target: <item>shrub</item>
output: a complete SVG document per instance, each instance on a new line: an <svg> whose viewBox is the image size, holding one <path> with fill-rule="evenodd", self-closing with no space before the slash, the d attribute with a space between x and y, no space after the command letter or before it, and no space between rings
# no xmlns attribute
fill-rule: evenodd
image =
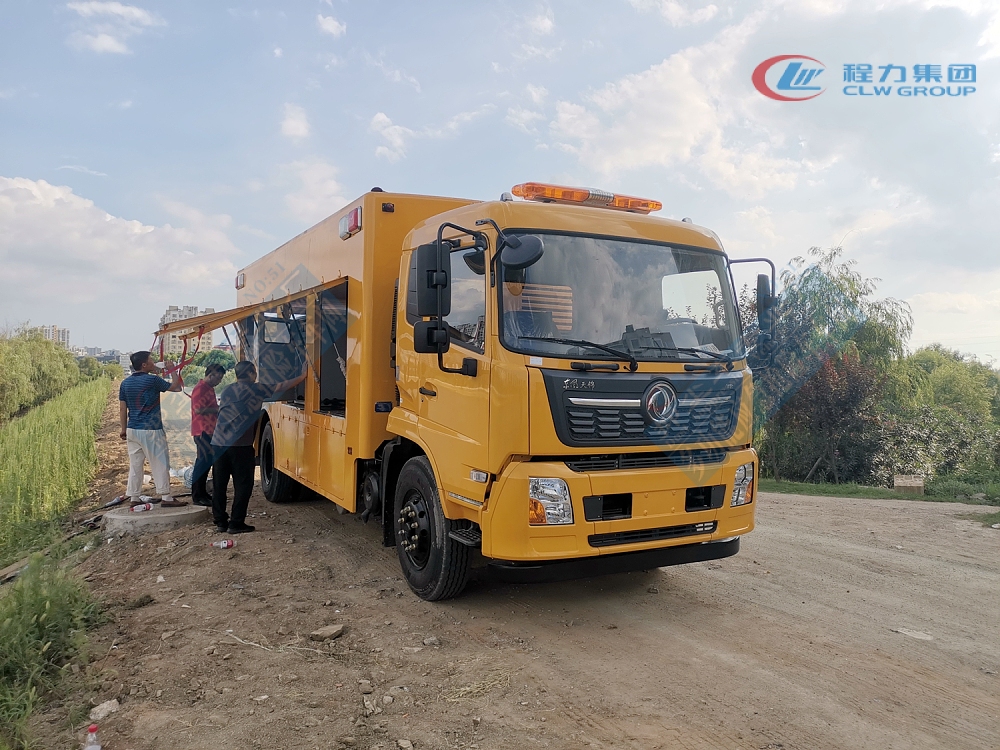
<svg viewBox="0 0 1000 750"><path fill-rule="evenodd" d="M85 653L85 629L97 621L98 610L84 584L59 567L56 561L36 555L8 593L0 601L0 747L5 743L14 748L25 748L28 744L26 725L28 716L43 696L57 687L62 667Z"/></svg>

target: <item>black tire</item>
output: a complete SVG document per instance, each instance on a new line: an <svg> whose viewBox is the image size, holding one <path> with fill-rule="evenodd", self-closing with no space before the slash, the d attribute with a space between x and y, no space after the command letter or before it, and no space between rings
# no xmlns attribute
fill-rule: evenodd
<svg viewBox="0 0 1000 750"><path fill-rule="evenodd" d="M289 476L278 470L275 466L275 451L273 431L271 424L267 423L264 428L260 441L259 455L261 486L265 498L272 503L280 503L291 502L298 497L301 485Z"/></svg>
<svg viewBox="0 0 1000 750"><path fill-rule="evenodd" d="M422 456L412 458L405 463L398 478L393 506L396 549L403 573L412 591L423 600L436 601L454 597L464 589L468 576L470 559L469 548L449 537L454 523L444 516L439 493L429 461Z"/></svg>

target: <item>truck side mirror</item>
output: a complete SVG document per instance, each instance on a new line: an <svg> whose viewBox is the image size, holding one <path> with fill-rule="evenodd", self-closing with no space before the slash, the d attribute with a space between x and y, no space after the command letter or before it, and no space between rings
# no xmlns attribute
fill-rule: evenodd
<svg viewBox="0 0 1000 750"><path fill-rule="evenodd" d="M450 246L446 244L441 245L437 242L418 246L415 250L416 256L416 300L417 314L421 317L446 317L450 312L451 293L450 286L451 267Z"/></svg>
<svg viewBox="0 0 1000 750"><path fill-rule="evenodd" d="M513 270L525 269L533 265L542 257L544 250L543 240L536 235L505 235L504 244L500 256L500 261L506 269Z"/></svg>
<svg viewBox="0 0 1000 750"><path fill-rule="evenodd" d="M765 274L758 274L757 279L756 304L760 332L773 333L774 321L774 309L777 299L773 296L770 284L770 278Z"/></svg>
<svg viewBox="0 0 1000 750"><path fill-rule="evenodd" d="M446 353L450 347L450 339L447 329L438 326L437 320L414 322L414 352L419 353Z"/></svg>

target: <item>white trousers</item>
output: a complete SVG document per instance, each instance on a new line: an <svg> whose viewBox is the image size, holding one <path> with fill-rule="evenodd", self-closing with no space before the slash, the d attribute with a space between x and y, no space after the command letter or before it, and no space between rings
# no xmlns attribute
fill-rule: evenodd
<svg viewBox="0 0 1000 750"><path fill-rule="evenodd" d="M162 496L170 496L168 447L164 430L142 430L128 428L126 432L130 466L127 487L127 495L132 499L140 496L142 487L144 460L148 462L157 493Z"/></svg>

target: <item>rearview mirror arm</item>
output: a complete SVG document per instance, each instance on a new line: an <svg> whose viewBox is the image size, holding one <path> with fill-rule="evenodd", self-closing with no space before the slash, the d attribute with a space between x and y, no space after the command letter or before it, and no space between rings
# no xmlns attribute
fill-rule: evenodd
<svg viewBox="0 0 1000 750"><path fill-rule="evenodd" d="M731 265L743 263L760 262L765 262L771 267L771 290L772 296L777 297L776 274L776 268L774 263L770 259L761 257L756 258L734 259L727 258L727 263Z"/></svg>

